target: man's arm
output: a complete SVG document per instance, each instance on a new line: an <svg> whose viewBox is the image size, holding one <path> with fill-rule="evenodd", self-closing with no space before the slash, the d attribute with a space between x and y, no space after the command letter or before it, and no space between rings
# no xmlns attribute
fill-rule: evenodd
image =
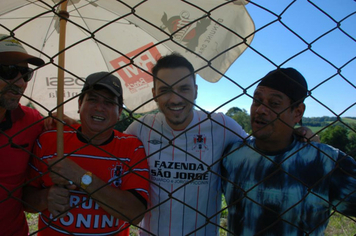
<svg viewBox="0 0 356 236"><path fill-rule="evenodd" d="M46 189L42 189L31 186L24 186L23 193L23 201L25 202L24 207L27 212L37 213L42 211L48 208L48 210L52 213L54 217L57 217L70 209L69 200L70 195L69 188L76 188L76 186L67 186L69 187L53 185L52 187ZM66 214L62 215L65 216Z"/></svg>
<svg viewBox="0 0 356 236"><path fill-rule="evenodd" d="M44 129L47 130L56 129L56 125L58 121L57 117L57 113L55 112L51 114L53 115L51 116L50 116L45 119L44 120ZM78 121L69 117L64 114L63 116L63 120L65 124L71 126L75 124L78 124Z"/></svg>
<svg viewBox="0 0 356 236"><path fill-rule="evenodd" d="M107 212L115 217L129 222L132 224L138 224L142 219L146 209L146 205L138 199L135 195L128 191L115 188L112 187L96 176L92 174L92 182L85 190L88 194L91 197ZM81 177L89 170L85 170L73 161L68 158L64 158L61 160L58 158L52 158L48 163L52 166L50 176L54 184L61 185L67 185L72 183L77 186L81 186ZM65 175L65 178L61 177ZM63 203L64 206L67 203Z"/></svg>
<svg viewBox="0 0 356 236"><path fill-rule="evenodd" d="M298 137L299 141L303 142L307 142L309 139L312 142L316 142L320 143L320 139L318 135L314 133L313 132L312 130L306 127L302 126L294 129L294 134Z"/></svg>

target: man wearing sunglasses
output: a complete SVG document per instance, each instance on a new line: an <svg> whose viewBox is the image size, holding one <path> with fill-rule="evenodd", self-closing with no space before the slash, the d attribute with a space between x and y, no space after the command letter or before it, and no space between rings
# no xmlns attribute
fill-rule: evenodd
<svg viewBox="0 0 356 236"><path fill-rule="evenodd" d="M28 235L28 228L23 210L21 199L22 193L22 187L25 181L25 175L33 145L38 135L42 132L44 125L43 119L39 112L26 106L22 106L19 102L27 86L27 82L32 78L33 70L27 66L30 64L41 67L45 62L41 59L28 54L19 41L7 35L0 34L0 210L0 235Z"/></svg>

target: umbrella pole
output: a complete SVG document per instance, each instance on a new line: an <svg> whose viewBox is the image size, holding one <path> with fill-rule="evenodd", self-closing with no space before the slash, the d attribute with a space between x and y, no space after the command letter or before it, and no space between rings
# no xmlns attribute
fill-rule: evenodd
<svg viewBox="0 0 356 236"><path fill-rule="evenodd" d="M63 110L64 106L63 102L64 92L64 72L63 68L65 67L65 51L62 51L65 49L66 29L66 24L69 17L67 10L67 0L61 3L59 14L60 18L59 45L59 51L60 52L58 59L58 66L59 64L58 72L57 95L57 116L60 121L61 122L57 122L57 157L62 158L64 154L63 145L63 114L64 114Z"/></svg>

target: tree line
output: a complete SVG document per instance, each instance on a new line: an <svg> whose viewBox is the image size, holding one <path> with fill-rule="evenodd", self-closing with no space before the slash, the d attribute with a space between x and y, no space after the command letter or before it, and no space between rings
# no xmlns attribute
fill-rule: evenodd
<svg viewBox="0 0 356 236"><path fill-rule="evenodd" d="M343 151L351 156L356 157L356 117L348 117L348 120L354 120L354 122L344 122L342 118L334 117L322 116L324 117L303 117L303 125L310 128L315 127L320 127L319 131L313 131L320 136L321 142L328 144ZM251 133L250 115L248 113L245 109L241 109L237 107L231 107L225 114L233 119L240 124L247 133ZM130 113L128 111L124 110L121 115L120 120L114 128L122 132L136 119L137 119L144 114L140 114ZM156 113L159 111L157 110L151 112Z"/></svg>
<svg viewBox="0 0 356 236"><path fill-rule="evenodd" d="M356 158L356 117L348 117L347 116L348 120L352 120L355 122L344 122L342 118L334 117L322 116L324 117L303 117L302 121L304 126L311 128L312 127L320 127L320 131L314 132L319 135L322 143L325 143L337 148L355 158ZM246 132L251 133L250 117L245 109L241 109L237 107L232 107L225 113L239 123L243 127Z"/></svg>

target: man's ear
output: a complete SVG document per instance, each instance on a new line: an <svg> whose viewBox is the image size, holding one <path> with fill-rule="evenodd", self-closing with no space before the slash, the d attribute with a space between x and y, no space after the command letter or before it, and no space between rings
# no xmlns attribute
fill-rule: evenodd
<svg viewBox="0 0 356 236"><path fill-rule="evenodd" d="M195 84L195 99L197 99L198 91L198 85Z"/></svg>
<svg viewBox="0 0 356 236"><path fill-rule="evenodd" d="M123 109L121 106L119 109L119 112L118 121L120 121L120 119Z"/></svg>
<svg viewBox="0 0 356 236"><path fill-rule="evenodd" d="M301 121L304 114L305 110L306 107L304 103L300 103L297 107L295 107L293 111L294 113L295 124L299 123Z"/></svg>
<svg viewBox="0 0 356 236"><path fill-rule="evenodd" d="M156 94L155 89L155 87L153 87L152 90L152 95L155 102L157 102Z"/></svg>
<svg viewBox="0 0 356 236"><path fill-rule="evenodd" d="M78 99L78 113L80 113L80 109L82 104L82 100Z"/></svg>

